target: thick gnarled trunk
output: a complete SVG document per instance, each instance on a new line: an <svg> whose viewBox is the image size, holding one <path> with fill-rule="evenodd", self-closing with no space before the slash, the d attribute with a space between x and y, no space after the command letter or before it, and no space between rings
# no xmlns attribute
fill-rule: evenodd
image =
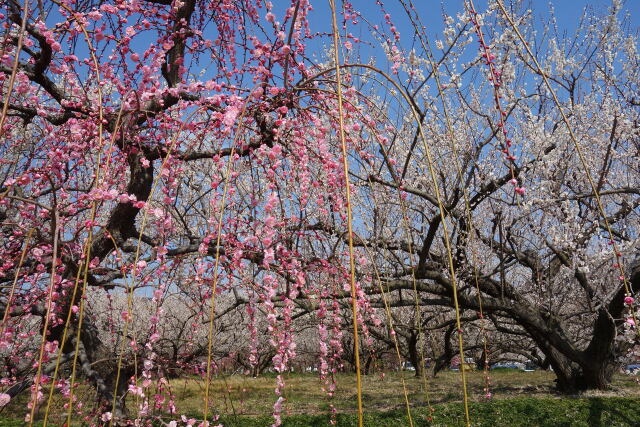
<svg viewBox="0 0 640 427"><path fill-rule="evenodd" d="M609 388L614 373L619 365L618 358L630 345L616 340L618 330L621 324L625 309L624 304L625 288L621 285L617 292L607 304L599 309L593 324L593 330L590 342L584 350L572 349L569 345L562 348L553 344L553 334L559 334L558 325L554 320L547 323L548 329L536 328L528 324L527 329L545 355L555 374L558 390L564 393L572 393L585 390L594 389L604 390ZM639 275L635 272L634 279Z"/></svg>
<svg viewBox="0 0 640 427"><path fill-rule="evenodd" d="M612 358L604 360L596 360L583 364L579 364L569 359L565 356L554 351L554 356L547 355L556 378L556 383L558 391L565 393L573 393L593 389L604 390L609 389L613 375L619 364Z"/></svg>

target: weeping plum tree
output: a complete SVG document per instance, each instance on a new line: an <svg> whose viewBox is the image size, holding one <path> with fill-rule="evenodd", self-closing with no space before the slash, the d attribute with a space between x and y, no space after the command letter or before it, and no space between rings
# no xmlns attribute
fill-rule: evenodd
<svg viewBox="0 0 640 427"><path fill-rule="evenodd" d="M169 365L175 357L163 351L167 299L177 294L194 314L179 356L180 363L189 360L207 387L216 367L211 358L220 343L216 328L226 311L241 307L247 312L250 350L245 356L252 366L262 363L257 353L258 331L269 330L273 369L284 373L297 351L291 324L299 298L316 298L318 333L322 338L320 371L324 378L341 364L341 308L327 299L344 287L345 247L319 235L318 223L329 222L341 227L345 222L345 181L335 134L338 124L330 83L313 83L313 77L331 67L311 61L306 47L315 37L307 18L312 6L307 1L295 1L287 8L276 11L271 3L249 1L209 3L192 1L180 2L147 1L135 2L3 3L6 32L2 70L4 100L2 119L2 279L3 349L25 365L5 368L3 404L25 390L32 390L26 418L31 421L41 406L47 415L52 401L44 393L63 394L69 417L110 420L177 412L166 379L153 367ZM80 379L96 389L95 405L88 405L73 394ZM107 304L87 297L94 288L127 304ZM129 415L125 395L134 394L139 405ZM225 308L215 301L229 295L237 301ZM115 342L105 340L104 328L115 334ZM363 316L367 307L363 294L358 296ZM277 399L273 412L277 418L283 401ZM141 317L141 308L154 308L148 317ZM138 323L149 320L146 332ZM150 387L159 390L151 401ZM278 391L285 385L278 376Z"/></svg>
<svg viewBox="0 0 640 427"><path fill-rule="evenodd" d="M29 394L26 417L49 416L52 398L65 402L63 417L106 422L180 415L165 368L177 365L198 374L204 391L203 414L217 410L208 393L226 315L241 313L250 371L263 363L258 345L266 330L273 369L282 375L297 356L297 325L306 317L316 336L320 374L330 395L335 387L330 375L340 368L350 298L366 345L384 327L394 336L383 307L405 307L414 302L416 340L426 327L419 315L421 305L455 307L470 322L489 322L502 334L527 335L553 367L562 391L607 386L616 364L635 340L632 289L640 284L640 271L631 264L638 247L638 42L617 1L605 15L585 14L578 34L563 39L552 23L538 32L531 13L497 1L478 14L471 2L461 2L458 16L444 16L445 31L433 38L423 24L424 10L408 1L393 2L393 14L382 1L366 11L348 2L338 4L340 82L335 61L319 48L331 45L324 2L297 0L288 2L167 0L18 2L2 1L0 215L2 238L0 257L1 348L8 361L3 371L1 405L23 392ZM348 211L352 210L357 281L350 289ZM284 379L278 374L273 417L279 425ZM96 391L90 402L76 394L82 382ZM135 408L125 404L126 395L135 395ZM176 333L178 345L166 350ZM464 323L452 333L464 334ZM175 313L184 303L184 316Z"/></svg>

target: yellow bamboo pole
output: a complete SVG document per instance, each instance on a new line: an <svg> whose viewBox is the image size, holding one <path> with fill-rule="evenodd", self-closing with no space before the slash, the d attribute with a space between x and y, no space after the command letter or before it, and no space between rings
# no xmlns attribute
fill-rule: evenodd
<svg viewBox="0 0 640 427"><path fill-rule="evenodd" d="M358 326L357 313L357 302L355 276L355 266L353 240L352 211L349 178L349 169L347 147L344 128L343 103L339 56L339 38L337 20L336 6L334 0L329 0L332 13L333 49L335 65L336 79L336 88L338 108L339 135L342 148L343 166L344 172L346 199L348 242L349 248L350 278L354 341L354 345L356 376L357 405L358 417L358 426L363 427L362 385L360 367Z"/></svg>

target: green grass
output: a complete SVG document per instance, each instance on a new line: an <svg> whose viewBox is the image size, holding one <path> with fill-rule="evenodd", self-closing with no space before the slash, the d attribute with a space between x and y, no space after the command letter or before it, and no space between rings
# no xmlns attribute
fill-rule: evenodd
<svg viewBox="0 0 640 427"><path fill-rule="evenodd" d="M497 427L502 426L547 426L552 427L575 426L605 427L624 426L640 426L640 398L601 397L560 399L520 397L511 399L497 400L486 402L475 402L470 405L470 413L473 426ZM464 426L464 411L461 403L435 404L432 412L425 408L411 410L415 426ZM396 410L381 412L365 412L364 425L374 427L387 427L410 425L405 411ZM328 426L330 418L328 415L292 415L283 419L283 426L288 427L319 426ZM226 426L249 427L271 426L273 419L268 416L259 417L223 417L219 420ZM336 426L357 426L356 416L352 414L339 414L336 418Z"/></svg>
<svg viewBox="0 0 640 427"><path fill-rule="evenodd" d="M571 397L557 395L554 389L554 374L545 371L527 372L499 370L490 372L492 400L483 399L484 376L482 372L467 372L473 426L619 426L640 425L640 387L637 378L624 375L615 376L611 390L606 392L593 392ZM428 379L427 386L410 372L367 375L363 379L363 399L367 426L397 426L408 425L406 414L402 381L405 383L415 425L434 425L451 426L462 425L463 417L460 372L446 372L440 374L434 379ZM336 420L339 426L355 426L356 395L354 374L340 374L336 376L337 390L332 398L322 390L323 384L314 374L287 374L285 378L286 384L282 417L286 426L309 426L328 425L332 405L338 412ZM235 375L215 378L211 385L211 414L219 414L221 422L226 426L269 426L274 421L270 416L275 399L275 375L267 375L256 378ZM204 385L201 378L183 378L170 381L178 412L198 419L202 412ZM0 411L0 426L14 426L23 425L27 395L22 395ZM50 425L61 425L63 418L63 401L58 394L52 403ZM89 405L95 401L94 392L82 385L76 392L77 396ZM133 399L129 399L129 408L135 417L135 405ZM41 418L43 411L42 407L36 419ZM430 416L429 405L435 410Z"/></svg>
<svg viewBox="0 0 640 427"><path fill-rule="evenodd" d="M460 372L441 372L435 379L427 378L426 389L421 378L417 378L410 372L400 373L396 372L388 373L383 378L378 374L363 376L363 398L365 410L377 412L400 409L405 406L402 380L404 379L410 404L417 407L422 407L428 404L448 403L462 400ZM351 374L340 374L336 375L337 389L333 397L329 397L322 389L324 384L314 374L289 374L285 379L286 385L284 396L287 400L283 406L285 415L308 414L326 414L332 405L341 413L353 412L356 408L355 376ZM214 410L221 415L250 415L257 416L271 413L276 397L274 393L275 377L269 375L256 378L237 376L215 379L211 387ZM489 372L490 380L490 390L495 400L516 397L557 397L553 373L545 371L525 372L514 370ZM202 380L180 379L172 382L177 404L183 412L196 414L202 412ZM611 391L586 394L593 397L612 396L640 396L640 387L635 378L619 374L614 379ZM466 372L470 400L475 401L484 401L484 373L480 371Z"/></svg>

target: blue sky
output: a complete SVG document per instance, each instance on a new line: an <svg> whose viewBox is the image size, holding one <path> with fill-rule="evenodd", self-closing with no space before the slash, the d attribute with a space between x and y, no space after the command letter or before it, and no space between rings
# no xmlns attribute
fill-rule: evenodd
<svg viewBox="0 0 640 427"><path fill-rule="evenodd" d="M527 8L533 10L533 20L539 42L545 25L551 22L552 12L555 20L559 37L569 42L573 40L583 13L589 18L593 16L606 16L612 4L612 0L502 0L509 9L511 4L518 4L514 11L518 17ZM419 43L415 41L412 27L400 0L384 0L384 12L375 0L351 0L353 8L364 16L365 20L372 25L380 25L380 32L389 35L389 26L385 24L384 13L390 13L393 23L401 34L399 45L405 53L414 48L420 55ZM454 17L465 9L465 0L412 0L426 30L433 49L437 40L443 40L444 20L445 15ZM325 49L331 48L331 14L328 0L312 0L314 9L308 16L312 32L326 33L324 37L316 38L308 42L307 52L315 61L322 62L327 60ZM390 65L381 49L381 40L372 37L371 29L362 19L356 26L348 22L346 32L367 42L359 45L355 51L361 57L351 56L342 60L346 62L368 62L373 57L377 66L384 70ZM628 15L626 21L631 33L638 34L640 27L640 0L620 0L622 11L618 16L619 21ZM275 12L278 19L282 18L284 9L290 5L290 0L272 0L275 6ZM478 46L475 41L466 50L463 60L472 59L466 55L476 55ZM487 9L487 0L474 0L476 9L481 12ZM486 24L483 29L488 42L492 42L492 28ZM544 64L544 47L535 43L541 54L539 58ZM344 42L345 32L342 28L343 23L340 15L339 24ZM336 0L338 7L342 7L342 0Z"/></svg>
<svg viewBox="0 0 640 427"><path fill-rule="evenodd" d="M611 4L612 0L531 0L525 5L534 11L538 25L548 19L552 4L560 28L565 28L569 31L574 31L577 25L580 16L586 7L597 15L605 14ZM432 29L430 36L442 31L442 11L453 16L464 9L464 0L414 0L414 4L425 24ZM634 26L640 25L640 0L621 0L624 10L630 12ZM397 1L387 0L384 5L393 18L400 18L404 13L402 6ZM378 7L374 5L374 0L354 0L353 4L356 9L376 11ZM487 0L475 0L474 3L479 12L487 8ZM506 5L510 4L510 0L503 0Z"/></svg>
<svg viewBox="0 0 640 427"><path fill-rule="evenodd" d="M535 20L535 26L541 28L549 20L551 11L553 7L558 27L560 31L566 30L569 34L575 31L581 15L586 9L589 15L593 14L599 16L606 14L613 0L530 0L523 3L534 12ZM443 28L443 13L453 16L464 9L464 0L412 0L427 30L427 34L434 37L441 37ZM411 28L402 24L409 22L405 18L405 11L398 0L385 0L384 6L401 33L403 44L411 40ZM314 10L309 17L313 31L329 31L331 27L329 1L313 1ZM352 0L353 7L370 19L372 24L383 24L383 17L379 6L375 4L375 0ZM620 0L624 13L630 13L630 24L637 29L640 25L640 0ZM474 0L477 11L484 11L487 6L487 0ZM274 1L276 8L288 6L289 0ZM503 0L507 8L512 0ZM335 1L340 8L340 0Z"/></svg>
<svg viewBox="0 0 640 427"><path fill-rule="evenodd" d="M586 8L589 15L601 16L606 14L613 0L528 0L525 6L533 10L535 27L541 29L550 19L551 4L555 10L556 22L561 33L565 31L570 35L575 32L581 15ZM412 0L423 23L427 28L426 32L432 42L442 39L444 14L454 16L464 9L465 0ZM411 49L413 40L413 30L399 0L384 0L385 11L389 13L393 22L401 33L400 45L407 51ZM375 56L379 66L387 62L380 50L380 43L371 37L370 30L363 21L357 25L348 24L347 31L356 36L372 43L372 49L360 45L361 60L367 61L369 56ZM329 0L311 0L315 10L308 16L312 32L331 33L331 18ZM374 0L351 0L354 8L361 13L373 25L380 25L382 31L388 34L388 27L384 23L383 12ZM624 12L630 15L629 23L637 34L640 23L640 0L621 0ZM330 35L310 40L307 54L315 54L317 61L327 60L323 55L322 47L330 47L332 41ZM150 44L155 42L155 36L146 34L140 37L135 37L132 43L132 48L141 54ZM277 19L282 19L284 9L290 6L292 0L272 0ZM75 52L81 60L87 57L86 43L81 37ZM477 10L482 11L487 8L487 0L475 0ZM55 6L49 19L50 23L58 21L60 17ZM503 0L507 7L517 0ZM336 0L338 7L342 7L342 0ZM214 34L205 34L205 37L214 38ZM263 18L267 11L262 9L261 14ZM78 64L78 69L84 68Z"/></svg>

